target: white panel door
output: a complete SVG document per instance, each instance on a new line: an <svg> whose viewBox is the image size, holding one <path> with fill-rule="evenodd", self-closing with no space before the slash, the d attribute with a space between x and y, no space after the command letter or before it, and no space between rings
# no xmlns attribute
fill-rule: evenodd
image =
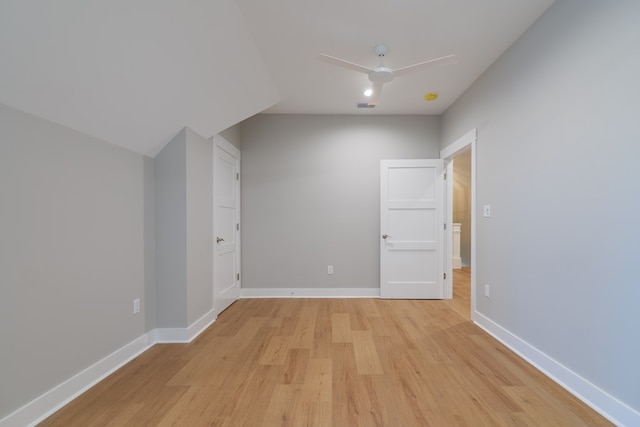
<svg viewBox="0 0 640 427"><path fill-rule="evenodd" d="M213 235L214 254L213 271L214 306L216 316L240 297L240 229L239 225L240 211L240 151L221 136L217 135L213 137L214 152L213 167L214 190Z"/></svg>
<svg viewBox="0 0 640 427"><path fill-rule="evenodd" d="M426 299L444 299L444 283L443 279L444 263L444 217L444 184L443 161L438 159L422 160L381 160L381 243L380 247L381 275L381 298Z"/></svg>

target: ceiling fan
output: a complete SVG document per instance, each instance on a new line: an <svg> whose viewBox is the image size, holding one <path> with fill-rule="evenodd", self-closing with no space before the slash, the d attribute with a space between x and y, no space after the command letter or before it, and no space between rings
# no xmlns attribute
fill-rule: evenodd
<svg viewBox="0 0 640 427"><path fill-rule="evenodd" d="M384 65L384 58L390 49L385 44L379 44L373 48L374 53L379 57L379 65L374 68L364 66L339 58L324 54L320 54L318 58L325 62L367 74L370 80L373 84L371 96L367 104L370 106L377 106L382 89L383 84L391 81L397 76L401 76L425 67L448 63L455 62L455 55L449 55L410 65L393 70Z"/></svg>

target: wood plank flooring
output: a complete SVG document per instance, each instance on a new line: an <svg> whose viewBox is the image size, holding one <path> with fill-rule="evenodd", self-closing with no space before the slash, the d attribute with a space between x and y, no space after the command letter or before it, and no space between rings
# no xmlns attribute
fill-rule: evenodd
<svg viewBox="0 0 640 427"><path fill-rule="evenodd" d="M223 313L215 323L191 344L156 345L44 421L41 426L392 426L602 426L610 423L518 357L469 321L469 270L456 271L454 299L447 301L423 301L360 299L251 299L238 301Z"/></svg>

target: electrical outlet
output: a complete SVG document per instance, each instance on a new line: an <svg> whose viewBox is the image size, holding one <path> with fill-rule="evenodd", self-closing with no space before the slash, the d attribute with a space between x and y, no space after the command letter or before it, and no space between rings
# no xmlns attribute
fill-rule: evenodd
<svg viewBox="0 0 640 427"><path fill-rule="evenodd" d="M141 299L137 298L133 300L133 314L138 314L140 311L141 310L140 305L140 300Z"/></svg>
<svg viewBox="0 0 640 427"><path fill-rule="evenodd" d="M327 268L327 274L332 275L334 273L334 269L333 266L329 265Z"/></svg>
<svg viewBox="0 0 640 427"><path fill-rule="evenodd" d="M485 297L489 298L490 296L490 286L487 284L484 285L485 287L484 291Z"/></svg>

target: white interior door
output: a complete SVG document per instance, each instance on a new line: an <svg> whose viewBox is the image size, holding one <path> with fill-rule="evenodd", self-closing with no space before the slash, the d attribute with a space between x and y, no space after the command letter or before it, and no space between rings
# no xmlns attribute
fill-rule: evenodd
<svg viewBox="0 0 640 427"><path fill-rule="evenodd" d="M442 299L444 295L443 273L444 269L444 217L444 184L443 161L439 159L419 160L381 160L381 252L381 298L427 299Z"/></svg>
<svg viewBox="0 0 640 427"><path fill-rule="evenodd" d="M217 135L213 137L214 162L213 166L214 210L213 226L214 250L213 274L214 304L216 316L240 297L240 163L240 151L221 136Z"/></svg>

